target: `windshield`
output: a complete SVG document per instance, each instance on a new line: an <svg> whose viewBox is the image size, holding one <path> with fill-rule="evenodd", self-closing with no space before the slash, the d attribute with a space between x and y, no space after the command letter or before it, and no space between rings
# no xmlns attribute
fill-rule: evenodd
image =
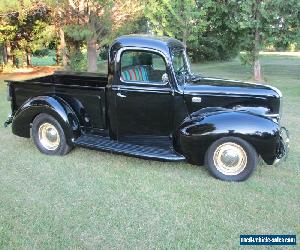
<svg viewBox="0 0 300 250"><path fill-rule="evenodd" d="M185 51L185 50L180 49L182 50L176 50L172 51L172 62L176 77L178 84L184 84L186 80L186 78L190 73L190 68Z"/></svg>

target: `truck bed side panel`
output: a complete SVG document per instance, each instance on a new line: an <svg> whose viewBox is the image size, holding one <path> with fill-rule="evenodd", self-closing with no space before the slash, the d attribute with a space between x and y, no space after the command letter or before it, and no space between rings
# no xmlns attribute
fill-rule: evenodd
<svg viewBox="0 0 300 250"><path fill-rule="evenodd" d="M106 129L105 106L105 88L88 88L78 87L78 88L66 86L55 86L55 95L59 96L68 102L73 109L78 115L79 119L82 119L81 125L83 123L85 127L99 129Z"/></svg>
<svg viewBox="0 0 300 250"><path fill-rule="evenodd" d="M11 80L13 101L14 112L21 107L24 102L33 97L46 95L51 96L55 95L59 96L65 100L77 114L83 127L94 129L106 129L105 110L105 87L92 86L88 86L88 82L81 85L73 85L71 81L67 84L40 82L35 82L36 78L32 80L22 81L15 82ZM45 81L51 81L51 77L45 77Z"/></svg>

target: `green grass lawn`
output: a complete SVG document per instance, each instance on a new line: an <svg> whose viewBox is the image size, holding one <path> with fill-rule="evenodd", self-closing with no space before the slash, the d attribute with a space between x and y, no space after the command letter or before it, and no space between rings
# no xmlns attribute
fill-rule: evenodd
<svg viewBox="0 0 300 250"><path fill-rule="evenodd" d="M50 56L46 56L42 57L33 57L32 60L32 65L35 66L54 66L56 64L55 59L54 57Z"/></svg>
<svg viewBox="0 0 300 250"><path fill-rule="evenodd" d="M262 163L250 179L241 183L222 182L211 177L205 167L199 167L183 163L166 163L144 160L84 149L77 148L65 157L50 157L39 153L31 140L17 137L11 133L11 128L0 128L1 143L0 150L0 249L58 249L65 248L146 249L150 248L169 249L193 249L197 248L208 249L235 249L239 247L239 234L296 234L300 237L300 67L300 57L278 56L265 55L262 59L263 71L267 81L283 91L283 122L291 131L291 148L288 160L280 166L267 166ZM194 65L194 69L207 75L238 79L251 80L250 68L241 66L238 60L225 63L213 63ZM0 121L4 122L9 112L9 104L5 100L5 85L0 81Z"/></svg>

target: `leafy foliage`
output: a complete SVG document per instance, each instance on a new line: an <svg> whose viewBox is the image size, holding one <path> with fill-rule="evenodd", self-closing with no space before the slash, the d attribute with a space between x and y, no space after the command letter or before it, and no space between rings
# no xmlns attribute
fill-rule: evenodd
<svg viewBox="0 0 300 250"><path fill-rule="evenodd" d="M17 59L20 58L23 63L25 59L21 57L23 57L24 51L27 55L27 63L30 63L29 59L29 55L35 51L40 50L47 47L51 43L53 35L53 26L50 25L50 21L48 17L50 10L45 4L37 3L31 6L27 5L27 9L24 9L25 5L25 1L21 5L15 4L16 5L10 5L12 8L9 12L5 12L1 17L0 34L0 42L10 49L11 55L15 58L13 62L15 65L21 60ZM29 4L28 0L26 3ZM14 10L12 6L14 6Z"/></svg>
<svg viewBox="0 0 300 250"><path fill-rule="evenodd" d="M87 60L86 53L84 53L80 50L78 51L74 51L70 56L70 60L69 64L71 69L75 71L82 72L86 71L87 69Z"/></svg>
<svg viewBox="0 0 300 250"><path fill-rule="evenodd" d="M236 1L231 0L227 1L218 1L210 0L206 1L184 0L177 0L173 1L169 0L160 1L154 0L150 0L146 11L146 15L151 23L151 28L155 34L172 36L178 38L188 45L193 61L214 60L224 60L236 55L238 51L238 25L235 20L235 15L237 11Z"/></svg>
<svg viewBox="0 0 300 250"><path fill-rule="evenodd" d="M251 63L254 67L254 75L257 80L256 74L260 75L259 56L259 51L266 46L272 46L276 48L282 47L286 49L291 44L295 43L300 34L300 2L297 0L286 1L282 0L247 0L239 2L239 6L240 10L237 16L241 37L241 49L247 52L242 56L242 60L246 63Z"/></svg>
<svg viewBox="0 0 300 250"><path fill-rule="evenodd" d="M114 38L122 34L139 33L150 33L158 35L165 35L177 38L187 45L191 59L195 62L211 60L227 60L236 56L240 50L247 52L242 55L242 62L253 64L259 57L259 50L263 49L274 50L300 50L300 0L294 0L197 0L40 0L0 0L0 43L3 53L3 62L15 64L29 59L32 53L38 54L46 52L49 47L56 50L56 61L72 68L78 64L78 57L82 63L86 59L89 69L95 70L99 53L105 59L105 50ZM87 48L87 59L81 54L83 48Z"/></svg>
<svg viewBox="0 0 300 250"><path fill-rule="evenodd" d="M115 38L116 34L120 34L120 31L128 31L128 29L123 29L125 20L127 22L135 20L140 15L141 5L139 1L131 0L124 1L120 0L115 1L109 0L96 0L92 1L88 0L68 0L67 3L61 11L63 17L65 21L64 31L66 32L67 36L77 42L86 44L88 52L88 71L95 71L97 66L97 55L101 47L107 45ZM130 25L126 25L127 27L131 27ZM80 50L78 46L76 50Z"/></svg>

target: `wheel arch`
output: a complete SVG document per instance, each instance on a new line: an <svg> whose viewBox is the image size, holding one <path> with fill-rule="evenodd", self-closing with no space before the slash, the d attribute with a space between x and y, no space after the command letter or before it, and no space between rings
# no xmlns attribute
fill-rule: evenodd
<svg viewBox="0 0 300 250"><path fill-rule="evenodd" d="M244 111L226 110L218 110L218 111L206 113L196 117L193 117L184 121L179 128L175 136L176 146L187 159L194 163L200 164L204 164L204 155L211 144L215 141L223 137L230 136L238 137L245 140L253 146L257 152L267 164L273 164L277 154L277 143L279 139L280 130L279 125L270 119L265 117Z"/></svg>
<svg viewBox="0 0 300 250"><path fill-rule="evenodd" d="M78 119L75 113L65 100L59 97L55 96L38 96L29 99L20 107L14 115L12 123L12 132L16 135L23 137L30 138L30 133L31 125L36 116L42 113L45 113L54 117L61 125L65 132L68 143L72 143L72 139L78 137L80 134L80 124Z"/></svg>

